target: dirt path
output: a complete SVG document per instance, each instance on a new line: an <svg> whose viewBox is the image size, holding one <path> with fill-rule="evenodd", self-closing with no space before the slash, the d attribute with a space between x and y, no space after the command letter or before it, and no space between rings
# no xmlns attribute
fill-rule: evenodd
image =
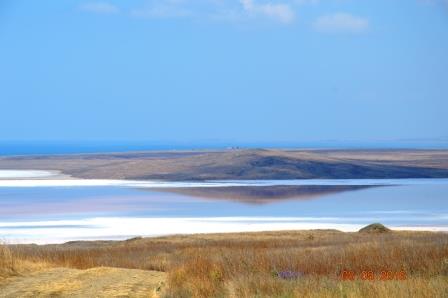
<svg viewBox="0 0 448 298"><path fill-rule="evenodd" d="M0 283L0 297L78 297L82 298L91 297L158 297L165 281L165 273L156 271L149 271L126 269L110 268L104 267L102 268L94 268L86 270L80 270L64 268L56 268L43 271L24 276L10 278Z"/></svg>

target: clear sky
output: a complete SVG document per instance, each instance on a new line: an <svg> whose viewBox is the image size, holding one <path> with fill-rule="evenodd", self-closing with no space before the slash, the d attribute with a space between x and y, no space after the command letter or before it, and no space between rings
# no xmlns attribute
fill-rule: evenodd
<svg viewBox="0 0 448 298"><path fill-rule="evenodd" d="M323 140L385 140L448 137L448 0L202 0L114 1L42 0L38 1L0 0L0 140L107 140L191 142L209 140L241 142L293 142Z"/></svg>

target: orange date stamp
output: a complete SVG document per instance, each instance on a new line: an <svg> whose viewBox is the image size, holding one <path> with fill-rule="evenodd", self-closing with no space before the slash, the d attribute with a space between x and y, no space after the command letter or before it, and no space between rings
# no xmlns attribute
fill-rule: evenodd
<svg viewBox="0 0 448 298"><path fill-rule="evenodd" d="M351 270L343 270L340 274L340 279L344 281L364 280L365 281L392 281L394 280L403 281L407 279L407 275L404 270L396 271L388 270L384 270L379 272L375 272L370 270L365 270L358 273Z"/></svg>

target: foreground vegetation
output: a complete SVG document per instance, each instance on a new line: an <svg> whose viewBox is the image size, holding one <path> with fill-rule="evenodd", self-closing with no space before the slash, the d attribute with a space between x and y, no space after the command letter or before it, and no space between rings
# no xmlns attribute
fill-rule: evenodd
<svg viewBox="0 0 448 298"><path fill-rule="evenodd" d="M19 257L13 253L13 251L8 247L0 244L0 281L9 277L16 276L49 268L55 265L49 264L45 262L40 260L36 260L30 261L25 258ZM0 291L1 294L1 288Z"/></svg>
<svg viewBox="0 0 448 298"><path fill-rule="evenodd" d="M162 295L166 297L448 297L448 235L444 233L414 232L354 233L329 231L297 231L179 236L152 238L138 238L120 242L73 242L62 245L48 245L44 246L28 245L12 246L0 248L0 276L19 274L25 264L48 264L53 267L67 267L84 269L102 266L164 271L169 275Z"/></svg>

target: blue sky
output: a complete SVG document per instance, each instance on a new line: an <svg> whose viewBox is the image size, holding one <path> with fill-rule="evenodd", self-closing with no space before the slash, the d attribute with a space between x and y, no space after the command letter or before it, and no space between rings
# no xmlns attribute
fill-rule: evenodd
<svg viewBox="0 0 448 298"><path fill-rule="evenodd" d="M0 6L0 140L111 140L173 142L192 142L213 141L278 143L326 140L354 140L367 141L448 137L448 0L282 0L276 1L248 0L76 1L43 1L2 0Z"/></svg>

